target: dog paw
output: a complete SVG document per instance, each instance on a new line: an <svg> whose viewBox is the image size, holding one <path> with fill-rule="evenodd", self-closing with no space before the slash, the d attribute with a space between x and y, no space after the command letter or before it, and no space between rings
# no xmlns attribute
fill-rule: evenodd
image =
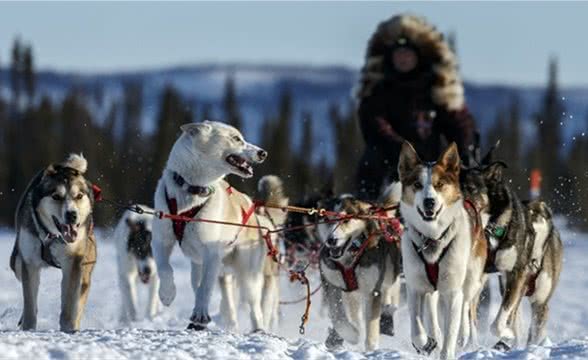
<svg viewBox="0 0 588 360"><path fill-rule="evenodd" d="M191 323L187 326L187 330L198 331L202 331L207 329L206 325L197 324L193 323Z"/></svg>
<svg viewBox="0 0 588 360"><path fill-rule="evenodd" d="M190 318L191 323L196 324L207 326L206 325L211 322L211 318L207 313L201 312L195 312Z"/></svg>
<svg viewBox="0 0 588 360"><path fill-rule="evenodd" d="M511 350L512 348L512 347L508 342L508 341L503 339L503 340L498 341L494 346L493 349L497 350L501 352L507 352Z"/></svg>
<svg viewBox="0 0 588 360"><path fill-rule="evenodd" d="M339 348L343 346L344 340L333 328L329 328L328 332L329 331L327 339L325 341L325 345L329 350L333 350Z"/></svg>
<svg viewBox="0 0 588 360"><path fill-rule="evenodd" d="M176 295L176 288L172 276L166 276L164 282L164 277L161 277L159 292L159 296L161 301L164 306L170 306L174 300Z"/></svg>
<svg viewBox="0 0 588 360"><path fill-rule="evenodd" d="M419 347L413 343L413 346L419 355L429 355L436 349L438 344L436 340L430 337L429 336L425 345L421 347Z"/></svg>
<svg viewBox="0 0 588 360"><path fill-rule="evenodd" d="M388 313L382 313L380 320L380 333L384 335L393 336L394 336L394 322L393 315Z"/></svg>

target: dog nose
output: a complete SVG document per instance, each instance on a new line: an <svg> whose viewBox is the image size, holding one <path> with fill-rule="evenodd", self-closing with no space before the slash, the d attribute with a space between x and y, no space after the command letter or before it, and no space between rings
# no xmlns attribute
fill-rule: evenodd
<svg viewBox="0 0 588 360"><path fill-rule="evenodd" d="M327 245L331 246L335 246L337 243L337 239L333 237L329 237L327 240Z"/></svg>
<svg viewBox="0 0 588 360"><path fill-rule="evenodd" d="M260 161L261 161L265 160L268 154L267 153L265 150L260 149L259 151L258 149L257 155Z"/></svg>
<svg viewBox="0 0 588 360"><path fill-rule="evenodd" d="M67 224L74 224L77 222L77 218L78 218L77 212L73 211L67 211L65 214L65 219Z"/></svg>
<svg viewBox="0 0 588 360"><path fill-rule="evenodd" d="M146 275L150 275L151 273L151 268L149 267L145 267L142 272Z"/></svg>
<svg viewBox="0 0 588 360"><path fill-rule="evenodd" d="M435 199L431 198L426 198L423 203L425 210L430 211L434 210L435 206Z"/></svg>

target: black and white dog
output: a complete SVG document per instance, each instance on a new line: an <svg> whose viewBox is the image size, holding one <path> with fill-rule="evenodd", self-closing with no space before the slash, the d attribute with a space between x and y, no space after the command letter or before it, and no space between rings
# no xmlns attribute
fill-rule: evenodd
<svg viewBox="0 0 588 360"><path fill-rule="evenodd" d="M158 293L159 287L159 279L155 262L153 258L151 246L152 232L152 215L135 213L127 210L123 215L115 230L114 235L117 251L117 260L122 304L121 313L121 321L125 322L138 320L137 301L137 286L138 280L149 287L148 305L146 316L151 319L157 314L159 305ZM147 206L141 205L144 210L150 210Z"/></svg>

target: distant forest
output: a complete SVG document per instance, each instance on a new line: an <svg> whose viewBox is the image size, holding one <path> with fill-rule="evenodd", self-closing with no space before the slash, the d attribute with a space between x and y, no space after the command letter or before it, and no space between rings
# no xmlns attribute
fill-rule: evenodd
<svg viewBox="0 0 588 360"><path fill-rule="evenodd" d="M10 99L0 98L0 184L0 225L12 226L17 201L32 176L50 163L61 161L69 152L82 152L89 162L88 178L103 189L104 196L125 203L142 203L151 205L153 193L181 124L210 118L210 107L203 104L197 108L187 103L172 85L162 90L155 130L147 135L141 128L143 92L142 83L134 81L125 82L123 96L112 104L106 114L95 114L85 100L84 89L72 88L62 101L53 101L45 94L37 94L34 54L32 47L16 39L7 64L10 70ZM497 109L493 128L482 136L485 147L501 139L498 156L508 164L507 174L523 199L528 197L529 172L533 169L541 169L543 180L542 195L556 211L567 216L573 224L587 228L588 209L583 205L588 203L588 137L578 133L570 147L562 150L561 119L565 110L558 92L557 63L553 58L549 64L549 75L542 103L535 116L537 135L531 147L523 148L519 98L513 97L509 108ZM245 181L235 177L229 179L236 188L254 195L256 181L262 174L277 174L284 179L288 195L294 204L331 183L337 192L354 190L356 168L364 146L352 103L344 107L332 104L329 116L336 141L334 163L323 160L313 162L310 154L322 152L312 130L313 113L309 111L303 114L301 119L294 119L292 93L286 88L276 95L277 115L265 119L259 145L270 153L268 160L256 169L255 179ZM225 84L221 119L210 119L224 121L238 128L246 121L241 112L234 79L228 74ZM116 221L114 209L101 205L96 208L98 226L108 226ZM293 146L291 132L293 121L303 121L302 145Z"/></svg>

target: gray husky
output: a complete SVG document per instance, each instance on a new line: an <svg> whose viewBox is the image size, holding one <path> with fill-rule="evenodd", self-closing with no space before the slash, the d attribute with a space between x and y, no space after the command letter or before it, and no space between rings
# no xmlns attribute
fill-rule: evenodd
<svg viewBox="0 0 588 360"><path fill-rule="evenodd" d="M50 165L38 173L28 185L17 206L15 219L16 239L10 261L10 265L18 280L22 282L24 308L20 324L23 330L35 330L37 323L37 300L41 269L50 266L62 268L60 330L68 332L79 330L81 317L88 297L92 271L96 260L96 246L93 234L93 225L92 210L94 202L93 186L83 176L87 168L87 162L82 155L71 154L63 163Z"/></svg>

